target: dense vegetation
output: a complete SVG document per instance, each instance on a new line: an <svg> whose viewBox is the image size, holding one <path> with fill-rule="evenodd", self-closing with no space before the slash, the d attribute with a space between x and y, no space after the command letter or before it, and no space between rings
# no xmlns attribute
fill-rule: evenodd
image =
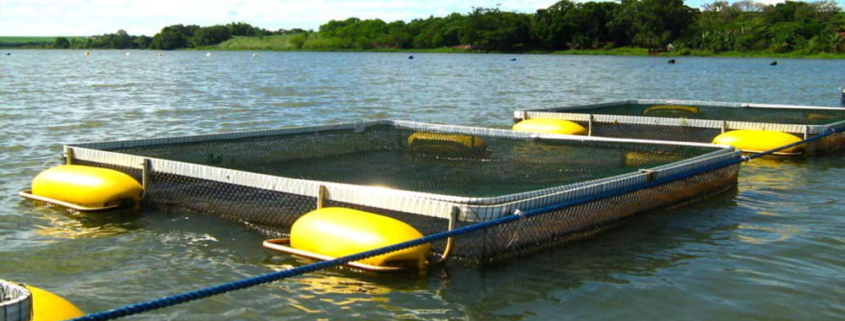
<svg viewBox="0 0 845 321"><path fill-rule="evenodd" d="M835 1L801 2L792 1L771 5L748 1L734 2L716 1L697 9L687 7L682 0L621 0L617 2L578 2L564 0L531 14L500 11L496 8L475 8L467 14L454 13L448 16L387 23L379 19L365 20L351 18L341 21L332 20L320 26L318 31L300 29L271 31L240 23L202 27L194 25L175 25L166 27L153 37L127 35L125 31L82 39L57 38L49 47L66 48L162 49L209 48L263 50L415 50L446 48L462 50L512 52L579 50L610 50L616 48L643 48L650 52L673 51L673 54L742 52L786 53L795 52L800 54L841 53L845 50L845 16Z"/></svg>
<svg viewBox="0 0 845 321"><path fill-rule="evenodd" d="M16 47L33 48L42 48L46 46L52 47L52 45L56 37L37 37L15 36L8 36L4 37L0 37L0 48L5 47L11 48ZM69 41L82 41L87 37L72 37L70 38L64 38Z"/></svg>

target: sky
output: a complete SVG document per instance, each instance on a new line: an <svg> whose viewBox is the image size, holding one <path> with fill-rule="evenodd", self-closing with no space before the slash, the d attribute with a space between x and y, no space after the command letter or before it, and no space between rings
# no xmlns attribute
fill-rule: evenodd
<svg viewBox="0 0 845 321"><path fill-rule="evenodd" d="M268 30L291 29L296 28L318 30L319 26L333 20L345 20L351 17L362 19L379 19L389 22L400 20L408 22L412 20L446 16L452 13L468 14L474 7L497 8L503 11L525 13L533 13L538 9L548 8L560 0L235 0L138 0L134 1L116 0L0 0L0 36L88 36L115 33L121 29L134 36L142 35L153 36L164 27L177 24L206 26L223 25L233 22L242 22ZM686 5L693 8L700 8L702 4L714 2L711 0L685 0ZM768 4L775 3L781 0L756 0ZM841 4L844 0L836 0Z"/></svg>

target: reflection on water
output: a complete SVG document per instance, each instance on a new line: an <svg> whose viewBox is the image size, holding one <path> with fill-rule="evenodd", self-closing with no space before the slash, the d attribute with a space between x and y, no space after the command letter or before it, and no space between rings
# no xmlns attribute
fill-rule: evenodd
<svg viewBox="0 0 845 321"><path fill-rule="evenodd" d="M141 210L132 208L113 211L88 213L79 212L49 205L34 209L31 216L43 222L35 226L38 235L62 238L105 237L126 233L144 227L139 221Z"/></svg>
<svg viewBox="0 0 845 321"><path fill-rule="evenodd" d="M414 302L413 298L417 298L421 295L428 296L432 276L422 273L379 274L341 266L281 280L270 285L271 293L284 292L292 295L277 295L278 299L284 301L286 305L308 315L310 319L330 318L337 315L344 315L344 318L383 319L404 319L410 316L423 317L441 316L453 314L451 309L441 307L423 308L427 303ZM282 271L316 262L310 259L274 252L273 255L264 260L264 266L273 271Z"/></svg>
<svg viewBox="0 0 845 321"><path fill-rule="evenodd" d="M795 210L803 201L793 196L793 191L798 187L806 184L805 172L799 169L805 166L806 159L801 157L777 157L773 156L751 160L743 165L740 181L741 192L737 199L737 204L740 209L745 208L752 210L759 216L750 218L746 221L736 225L736 238L743 242L751 244L765 244L773 242L779 242L803 233L803 228L790 223L789 217L796 214Z"/></svg>
<svg viewBox="0 0 845 321"><path fill-rule="evenodd" d="M744 242L758 244L773 242L783 241L802 232L800 228L788 225L784 226L759 226L744 224L740 224L737 231L739 239Z"/></svg>

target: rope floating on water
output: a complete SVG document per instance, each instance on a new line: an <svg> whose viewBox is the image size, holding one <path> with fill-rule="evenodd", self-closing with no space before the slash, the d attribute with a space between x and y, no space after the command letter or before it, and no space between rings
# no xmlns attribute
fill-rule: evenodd
<svg viewBox="0 0 845 321"><path fill-rule="evenodd" d="M793 147L806 143L815 141L836 133L845 131L845 128L834 128L826 132L791 144L786 145L766 151L749 155L748 158L751 159L757 158L769 155L779 151Z"/></svg>
<svg viewBox="0 0 845 321"><path fill-rule="evenodd" d="M110 320L189 302L205 298L272 282L317 271L376 256L484 229L549 212L587 203L602 199L625 194L639 189L652 187L673 181L697 175L708 171L733 165L756 158L771 154L783 149L814 141L845 130L841 128L832 130L792 144L744 157L740 159L730 160L686 172L659 178L639 185L626 187L587 197L537 209L525 211L516 210L513 214L495 219L429 235L418 239L325 261L321 261L287 270L270 273L202 289L187 292L79 317L71 320L81 321Z"/></svg>

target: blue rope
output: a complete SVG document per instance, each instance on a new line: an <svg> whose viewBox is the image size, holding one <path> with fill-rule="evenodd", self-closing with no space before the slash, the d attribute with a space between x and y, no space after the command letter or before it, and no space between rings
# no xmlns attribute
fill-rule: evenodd
<svg viewBox="0 0 845 321"><path fill-rule="evenodd" d="M779 151L806 143L815 141L836 133L845 131L845 127L841 128L833 128L826 132L797 142L766 151L754 154L748 156L748 159L752 159L761 157L772 154Z"/></svg>
<svg viewBox="0 0 845 321"><path fill-rule="evenodd" d="M159 309L255 286L325 269L376 256L476 231L573 206L585 204L602 199L621 195L641 189L657 186L669 182L694 176L702 173L732 165L755 158L761 157L791 147L817 140L843 130L843 129L830 131L795 143L739 159L733 159L677 174L664 177L659 177L652 181L641 184L621 188L604 193L523 212L518 211L514 214L458 228L448 231L436 233L417 239L380 248L325 261L321 261L287 270L270 273L193 291L183 293L83 316L71 320L79 321L109 320Z"/></svg>

